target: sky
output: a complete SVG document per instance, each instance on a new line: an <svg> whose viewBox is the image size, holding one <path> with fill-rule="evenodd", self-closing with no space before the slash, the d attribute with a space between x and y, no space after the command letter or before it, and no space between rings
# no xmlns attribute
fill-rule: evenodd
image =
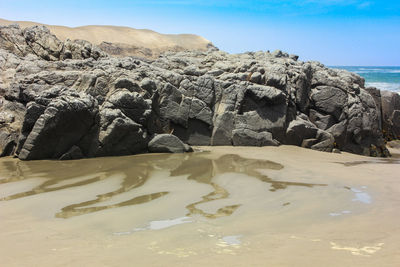
<svg viewBox="0 0 400 267"><path fill-rule="evenodd" d="M70 0L66 1L48 0L0 0L0 18L11 20L26 20L56 25L63 25L72 27L87 25L114 25L150 29L163 33L191 33L200 35L211 41L220 49L232 53L238 53L248 51L271 50L279 49L292 54L300 55L300 60L316 60L331 66L400 66L400 0L281 0L249 1L173 0L150 0L146 1L128 0Z"/></svg>

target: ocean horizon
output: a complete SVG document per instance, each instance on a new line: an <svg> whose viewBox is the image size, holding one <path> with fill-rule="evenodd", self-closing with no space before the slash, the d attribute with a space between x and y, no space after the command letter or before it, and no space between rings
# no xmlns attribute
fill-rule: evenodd
<svg viewBox="0 0 400 267"><path fill-rule="evenodd" d="M361 76L365 79L365 83L366 87L375 87L382 90L386 90L395 92L400 93L400 66L330 66L328 67L339 69L343 69L357 74Z"/></svg>

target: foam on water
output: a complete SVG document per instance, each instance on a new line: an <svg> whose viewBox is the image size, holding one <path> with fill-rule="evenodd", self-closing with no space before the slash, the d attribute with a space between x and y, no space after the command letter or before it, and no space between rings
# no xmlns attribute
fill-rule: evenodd
<svg viewBox="0 0 400 267"><path fill-rule="evenodd" d="M400 93L400 84L393 83L377 82L366 82L366 87L375 87L382 90L386 90Z"/></svg>
<svg viewBox="0 0 400 267"><path fill-rule="evenodd" d="M382 90L386 90L400 93L400 67L394 66L396 67L387 67L365 66L337 66L333 68L343 69L357 74L363 77L366 83L366 87L375 87Z"/></svg>
<svg viewBox="0 0 400 267"><path fill-rule="evenodd" d="M368 193L356 188L351 188L351 190L354 194L354 197L356 197L352 200L355 201L361 202L365 204L370 204L372 202L372 198L371 197Z"/></svg>

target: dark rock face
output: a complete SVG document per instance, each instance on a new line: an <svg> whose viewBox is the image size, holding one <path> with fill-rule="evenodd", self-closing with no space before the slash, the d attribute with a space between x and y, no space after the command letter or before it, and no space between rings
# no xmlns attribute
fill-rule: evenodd
<svg viewBox="0 0 400 267"><path fill-rule="evenodd" d="M345 71L327 68L317 62L300 62L296 56L277 51L273 53L261 52L232 55L213 49L207 52L190 51L166 53L154 61L145 61L130 57L114 58L84 40L61 42L44 27L33 27L22 30L18 26L0 27L0 155L15 155L22 159L73 159L88 157L135 154L154 150L156 139L165 147L177 145L177 138L189 145L218 145L259 146L289 144L330 152L333 148L358 154L383 156L386 152L382 131L382 127L394 135L399 133L399 109L396 96L370 89L368 93L364 87L364 80L359 76ZM164 137L163 133L173 133L176 138L169 135Z"/></svg>
<svg viewBox="0 0 400 267"><path fill-rule="evenodd" d="M97 101L91 96L66 89L52 88L51 92L58 96L51 99L51 101L45 98L38 98L34 103L30 102L23 124L19 144L21 148L19 152L19 158L25 160L49 158L59 158L76 144L80 144L82 139L90 132L91 127L95 125L98 112L98 108ZM82 150L87 152L89 148L86 144L81 144ZM46 105L39 105L40 102L49 103Z"/></svg>
<svg viewBox="0 0 400 267"><path fill-rule="evenodd" d="M375 88L371 87L366 89L373 97L376 105L378 109L378 115L380 119L380 125L382 129L386 141L396 140L400 139L400 95L396 93L387 91L381 91Z"/></svg>
<svg viewBox="0 0 400 267"><path fill-rule="evenodd" d="M394 139L400 139L400 122L399 118L400 108L400 95L394 92L382 91L381 94L382 119L382 127L386 134L387 139L391 140Z"/></svg>
<svg viewBox="0 0 400 267"><path fill-rule="evenodd" d="M193 150L191 147L186 144L185 144L177 137L171 134L159 134L154 137L148 144L148 148L149 152L158 153L177 153L192 152Z"/></svg>

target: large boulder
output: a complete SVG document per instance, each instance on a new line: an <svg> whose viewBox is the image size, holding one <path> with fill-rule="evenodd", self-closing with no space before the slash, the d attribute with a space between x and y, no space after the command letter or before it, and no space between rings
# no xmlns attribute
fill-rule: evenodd
<svg viewBox="0 0 400 267"><path fill-rule="evenodd" d="M382 118L382 127L386 134L386 138L390 140L395 139L400 139L400 126L399 128L400 123L399 119L400 105L400 96L398 93L387 91L381 91Z"/></svg>
<svg viewBox="0 0 400 267"><path fill-rule="evenodd" d="M193 150L189 145L185 144L177 137L171 134L159 134L154 137L148 144L148 148L149 152L156 153L177 153L192 152Z"/></svg>
<svg viewBox="0 0 400 267"><path fill-rule="evenodd" d="M335 138L328 132L317 128L314 124L307 120L307 118L303 115L297 117L297 119L292 121L289 125L287 129L286 136L286 140L287 144L294 145L321 151L331 152L334 147Z"/></svg>
<svg viewBox="0 0 400 267"><path fill-rule="evenodd" d="M25 108L22 104L15 101L9 101L0 96L0 156L9 156L14 154L16 150L19 136L24 118L25 112Z"/></svg>
<svg viewBox="0 0 400 267"><path fill-rule="evenodd" d="M234 147L235 146L278 146L279 142L273 139L272 134L269 132L256 132L249 129L235 129L232 133L232 138Z"/></svg>
<svg viewBox="0 0 400 267"><path fill-rule="evenodd" d="M42 158L58 159L75 145L85 145L80 143L85 135L89 133L91 129L96 123L96 118L98 114L98 110L97 101L88 95L84 95L65 89L57 90L60 95L50 100L46 108L38 108L34 111L26 113L23 130L32 130L26 135L26 139L21 144L21 148L18 157L23 160L44 159ZM88 150L88 147L82 147L83 152Z"/></svg>
<svg viewBox="0 0 400 267"><path fill-rule="evenodd" d="M327 86L319 86L312 90L311 98L314 103L314 107L318 110L325 113L325 114L329 114L333 115L337 119L339 119L342 112L344 106L347 102L347 94L340 89L335 87Z"/></svg>

